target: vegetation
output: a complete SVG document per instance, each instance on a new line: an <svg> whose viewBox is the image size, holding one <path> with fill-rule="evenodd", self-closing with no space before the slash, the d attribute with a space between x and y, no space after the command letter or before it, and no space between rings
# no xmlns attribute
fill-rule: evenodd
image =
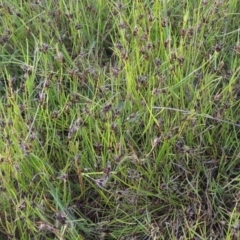
<svg viewBox="0 0 240 240"><path fill-rule="evenodd" d="M204 0L184 1L174 0L145 1L63 0L33 1L3 0L0 6L1 35L0 40L0 129L0 239L118 239L122 240L193 239L239 239L240 221L240 160L240 51L239 26L240 2L236 0Z"/></svg>

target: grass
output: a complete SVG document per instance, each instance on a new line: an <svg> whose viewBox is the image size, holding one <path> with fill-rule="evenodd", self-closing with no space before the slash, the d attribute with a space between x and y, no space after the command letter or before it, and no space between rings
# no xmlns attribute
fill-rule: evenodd
<svg viewBox="0 0 240 240"><path fill-rule="evenodd" d="M239 201L240 180L239 176L240 100L239 82L240 72L240 45L238 21L240 5L237 0L230 1L176 1L112 1L70 0L28 1L3 1L1 5L0 90L1 95L0 110L0 239L150 239L154 240L161 239L238 239L240 218Z"/></svg>

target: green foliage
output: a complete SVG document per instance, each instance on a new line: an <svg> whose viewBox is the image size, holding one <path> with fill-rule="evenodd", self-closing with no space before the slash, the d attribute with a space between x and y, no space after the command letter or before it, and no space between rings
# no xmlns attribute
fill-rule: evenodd
<svg viewBox="0 0 240 240"><path fill-rule="evenodd" d="M240 55L239 27L238 22L240 5L238 1L205 1L201 0L191 1L114 1L68 0L31 1L3 0L0 6L0 44L0 91L1 95L0 110L0 239L150 239L239 239L239 188L240 93L239 89Z"/></svg>

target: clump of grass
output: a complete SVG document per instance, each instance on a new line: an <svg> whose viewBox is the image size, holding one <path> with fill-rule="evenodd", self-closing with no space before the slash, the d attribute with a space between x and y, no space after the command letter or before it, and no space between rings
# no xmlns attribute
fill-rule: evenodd
<svg viewBox="0 0 240 240"><path fill-rule="evenodd" d="M1 153L0 158L0 233L2 238L21 239L222 239L237 239L239 235L239 140L240 136L239 107L239 29L237 25L239 2L235 1L117 1L53 1L27 1L24 5L17 1L3 1L0 10L1 17L0 78L0 89L2 100L0 104L0 125L1 129L0 146Z"/></svg>

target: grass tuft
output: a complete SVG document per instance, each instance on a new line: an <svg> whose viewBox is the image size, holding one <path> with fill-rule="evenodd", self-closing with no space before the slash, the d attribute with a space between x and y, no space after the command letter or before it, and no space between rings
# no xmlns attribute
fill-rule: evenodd
<svg viewBox="0 0 240 240"><path fill-rule="evenodd" d="M0 131L0 239L7 239L141 239L145 240L170 239L239 239L239 191L240 187L239 170L240 115L239 66L240 43L238 22L240 5L237 0L227 1L176 1L113 1L69 0L29 1L3 0L0 6L1 23L0 50Z"/></svg>

